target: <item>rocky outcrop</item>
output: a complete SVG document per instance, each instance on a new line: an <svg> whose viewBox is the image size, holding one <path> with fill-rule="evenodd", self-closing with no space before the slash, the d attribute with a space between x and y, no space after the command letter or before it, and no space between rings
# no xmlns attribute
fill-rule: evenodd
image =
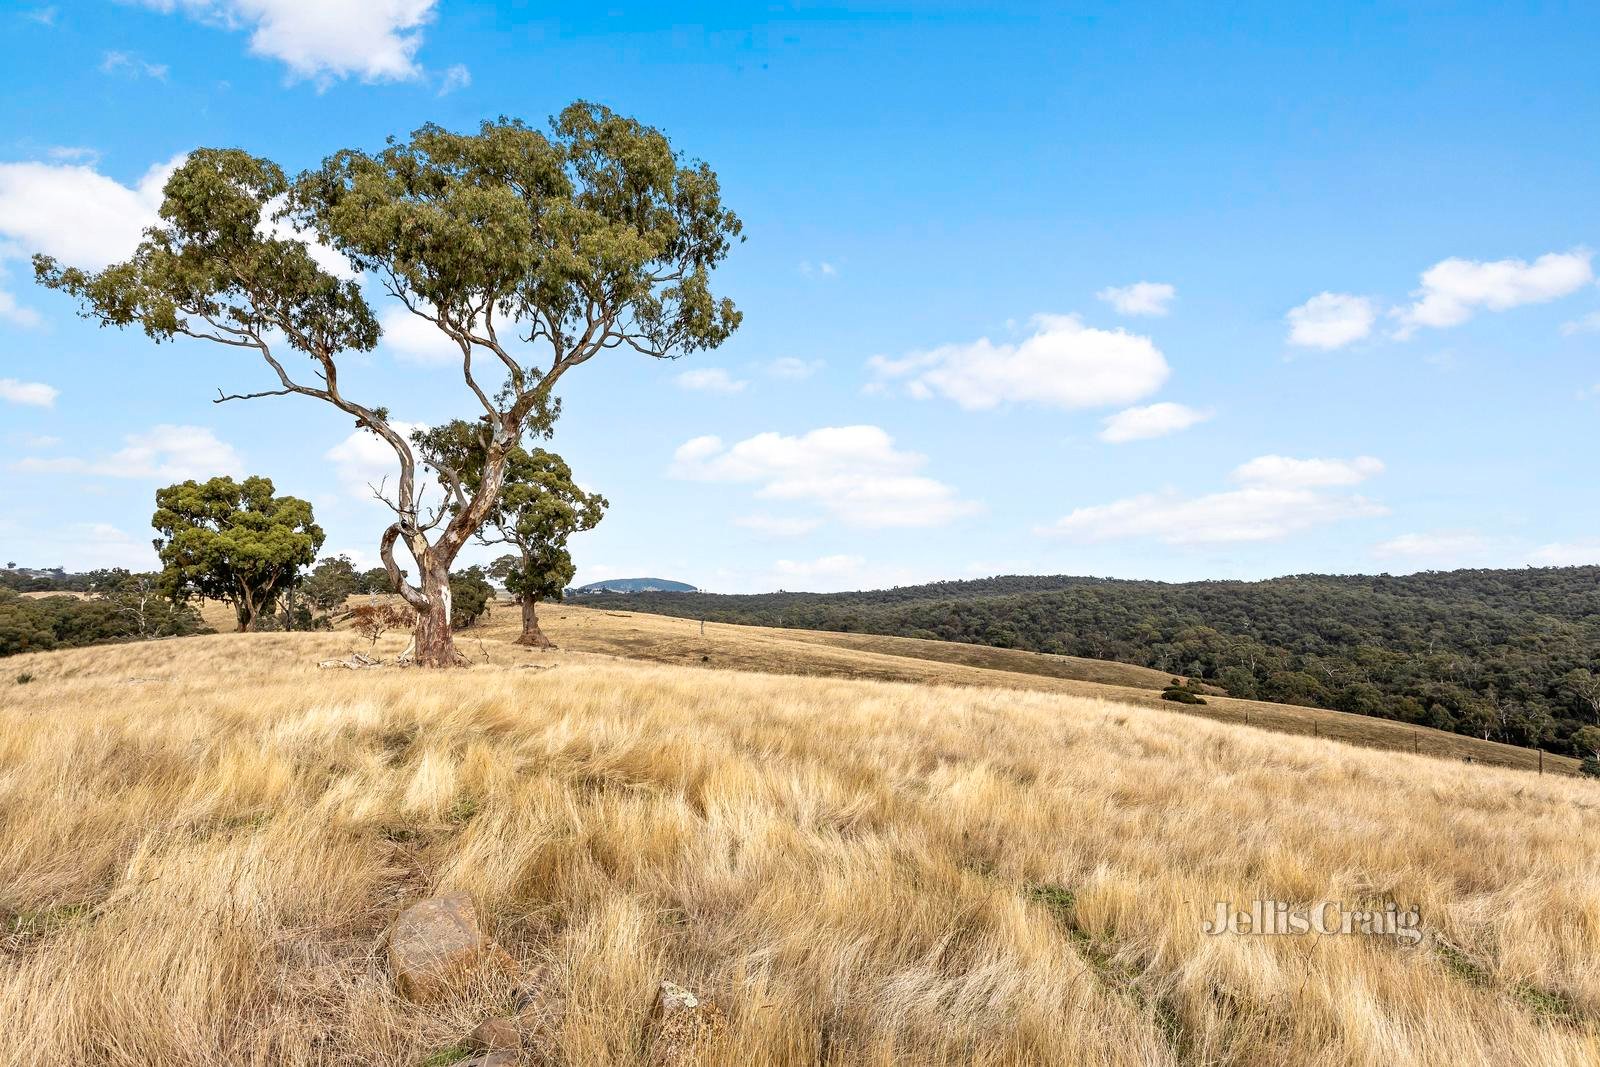
<svg viewBox="0 0 1600 1067"><path fill-rule="evenodd" d="M690 991L669 981L663 981L646 1027L648 1061L651 1067L685 1067L699 1062L710 1048L726 1038L728 1029L726 1016L718 1006Z"/></svg>
<svg viewBox="0 0 1600 1067"><path fill-rule="evenodd" d="M503 1018L489 1018L478 1024L468 1037L467 1042L473 1049L486 1052L501 1051L516 1051L522 1047L522 1030L514 1020Z"/></svg>
<svg viewBox="0 0 1600 1067"><path fill-rule="evenodd" d="M389 938L389 966L399 991L410 1000L425 1002L448 995L478 963L488 948L471 899L465 892L456 892L416 903L401 914Z"/></svg>

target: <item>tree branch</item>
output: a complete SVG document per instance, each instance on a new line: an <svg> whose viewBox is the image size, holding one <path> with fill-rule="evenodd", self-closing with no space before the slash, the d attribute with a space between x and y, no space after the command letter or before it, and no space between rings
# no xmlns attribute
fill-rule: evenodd
<svg viewBox="0 0 1600 1067"><path fill-rule="evenodd" d="M238 394L224 394L220 388L218 390L219 396L212 401L215 405L229 401L253 399L266 397L292 395L297 391L293 389L284 389Z"/></svg>

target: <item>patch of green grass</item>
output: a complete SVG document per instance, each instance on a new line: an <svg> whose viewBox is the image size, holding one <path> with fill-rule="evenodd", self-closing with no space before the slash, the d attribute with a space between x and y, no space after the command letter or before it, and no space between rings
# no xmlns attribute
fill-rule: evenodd
<svg viewBox="0 0 1600 1067"><path fill-rule="evenodd" d="M472 795L464 794L457 797L446 813L446 820L453 824L459 825L470 821L477 813L479 809L479 800Z"/></svg>
<svg viewBox="0 0 1600 1067"><path fill-rule="evenodd" d="M379 833L385 840L398 844L407 844L416 841L423 836L421 832L417 827L403 825L392 825L379 827Z"/></svg>
<svg viewBox="0 0 1600 1067"><path fill-rule="evenodd" d="M11 916L7 929L0 932L30 939L41 938L69 926L87 920L93 912L93 904L78 902L29 911L20 911Z"/></svg>
<svg viewBox="0 0 1600 1067"><path fill-rule="evenodd" d="M1506 988L1507 993L1535 1015L1543 1019L1582 1025L1588 1018L1583 1010L1568 996L1557 991L1542 988L1520 981ZM1482 989L1494 986L1493 977L1485 966L1458 947L1442 938L1435 938L1435 950L1446 970L1455 978Z"/></svg>
<svg viewBox="0 0 1600 1067"><path fill-rule="evenodd" d="M470 1058L474 1056L474 1051L470 1046L463 1044L456 1044L437 1051L417 1063L415 1067L449 1067L461 1060Z"/></svg>
<svg viewBox="0 0 1600 1067"><path fill-rule="evenodd" d="M1051 912L1063 929L1074 948L1104 986L1125 996L1149 1015L1169 1045L1187 1062L1193 1042L1176 1006L1166 997L1152 994L1142 977L1123 962L1118 961L1110 947L1097 939L1080 925L1076 913L1076 895L1069 887L1052 884L1036 883L1023 887L1026 898Z"/></svg>
<svg viewBox="0 0 1600 1067"><path fill-rule="evenodd" d="M1435 939L1435 950L1446 970L1454 977L1469 984L1482 987L1492 983L1488 970L1464 951L1441 937Z"/></svg>
<svg viewBox="0 0 1600 1067"><path fill-rule="evenodd" d="M1585 1013L1568 995L1552 990L1542 989L1523 982L1512 987L1512 994L1532 1012L1542 1018L1574 1024L1583 1024L1587 1019Z"/></svg>
<svg viewBox="0 0 1600 1067"><path fill-rule="evenodd" d="M1072 926L1076 901L1074 892L1066 887L1050 884L1034 884L1026 887L1025 893L1028 898L1052 910L1065 925Z"/></svg>

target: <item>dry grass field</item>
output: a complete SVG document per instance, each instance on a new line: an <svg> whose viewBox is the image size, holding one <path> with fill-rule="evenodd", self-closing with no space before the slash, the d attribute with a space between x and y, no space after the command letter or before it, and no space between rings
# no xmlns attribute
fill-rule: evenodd
<svg viewBox="0 0 1600 1067"><path fill-rule="evenodd" d="M556 605L540 611L544 629L562 649L664 663L747 671L908 682L942 686L1004 687L1112 700L1287 733L1332 739L1358 745L1533 770L1541 766L1538 754L1532 750L1378 718L1312 708L1208 695L1204 706L1177 705L1160 699L1160 690L1173 676L1134 665L930 640L708 623L703 629L693 620L575 605ZM519 624L516 607L502 604L480 625L463 633L462 648L470 653L479 639L515 639ZM1579 762L1568 757L1545 755L1544 770L1576 775Z"/></svg>
<svg viewBox="0 0 1600 1067"><path fill-rule="evenodd" d="M1332 1064L1569 1065L1600 1063L1600 784L1294 737L1065 692L712 670L732 649L685 667L575 651L586 615L556 608L549 628L569 649L539 654L498 641L495 626L461 644L479 662L464 672L316 671L316 660L349 650L352 634L228 635L12 657L0 693L0 1065L439 1064L455 1062L463 1034L515 996L519 973L544 973L543 995L563 1009L541 1062L583 1065L643 1063L642 1027L658 982L667 978L711 996L728 1011L729 1034L702 1062L722 1064ZM406 904L443 890L466 890L518 968L486 969L456 997L423 1006L397 997L382 961L383 933ZM1201 926L1222 900L1416 905L1427 938L1414 947L1387 936L1206 936Z"/></svg>

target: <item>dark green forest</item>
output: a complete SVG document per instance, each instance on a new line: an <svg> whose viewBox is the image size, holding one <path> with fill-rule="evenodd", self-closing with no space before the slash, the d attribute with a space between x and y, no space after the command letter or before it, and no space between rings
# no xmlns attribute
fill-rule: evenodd
<svg viewBox="0 0 1600 1067"><path fill-rule="evenodd" d="M1488 739L1579 755L1573 732L1600 719L1600 566L1430 572L1401 577L1299 575L1257 582L1211 581L1178 584L1059 576L1010 576L851 593L731 595L659 592L603 596L607 605L715 621L939 639L1125 662L1204 680L1236 696L1361 713L1436 727Z"/></svg>

